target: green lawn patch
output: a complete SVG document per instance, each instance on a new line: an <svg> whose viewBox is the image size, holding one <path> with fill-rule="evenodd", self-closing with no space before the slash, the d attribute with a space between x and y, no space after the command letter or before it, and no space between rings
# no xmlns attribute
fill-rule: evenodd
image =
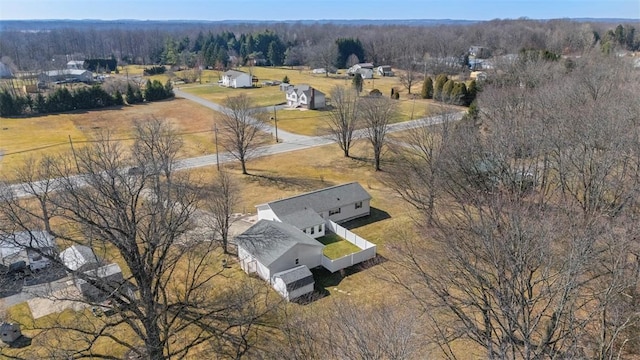
<svg viewBox="0 0 640 360"><path fill-rule="evenodd" d="M325 245L323 251L323 255L331 259L337 259L350 254L360 251L361 249L334 233L326 233L326 235L317 239L320 242Z"/></svg>

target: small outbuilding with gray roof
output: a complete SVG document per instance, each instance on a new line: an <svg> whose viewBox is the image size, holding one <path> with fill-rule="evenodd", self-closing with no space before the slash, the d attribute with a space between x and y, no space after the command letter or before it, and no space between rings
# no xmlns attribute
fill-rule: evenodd
<svg viewBox="0 0 640 360"><path fill-rule="evenodd" d="M277 273L272 276L273 282L273 286L286 300L292 300L313 292L314 288L314 280L313 275L306 265L302 265L282 272Z"/></svg>

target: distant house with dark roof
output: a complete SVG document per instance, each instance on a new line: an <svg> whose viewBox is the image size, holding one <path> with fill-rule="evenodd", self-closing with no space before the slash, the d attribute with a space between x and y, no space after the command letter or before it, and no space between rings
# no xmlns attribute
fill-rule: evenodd
<svg viewBox="0 0 640 360"><path fill-rule="evenodd" d="M304 108L312 110L326 107L326 101L325 94L318 90L308 85L304 85L289 86L286 90L286 94L287 106L293 108Z"/></svg>
<svg viewBox="0 0 640 360"><path fill-rule="evenodd" d="M326 234L328 227L336 228L336 222L342 222L369 215L371 197L359 183L353 182L318 190L263 204L257 206L258 217L259 221L244 232L236 237L235 241L238 247L238 255L242 269L248 273L254 273L272 284L277 291L289 300L313 291L313 284L309 269L321 266L330 266L329 271L333 271L355 264L352 262L337 266L322 254L324 245L316 240ZM367 255L361 258L366 259L375 256L375 246L363 239L359 239L361 244L368 243ZM354 239L355 233L350 235Z"/></svg>
<svg viewBox="0 0 640 360"><path fill-rule="evenodd" d="M76 278L74 283L84 297L92 301L101 301L108 297L110 291L114 291L121 288L130 286L124 280L121 268L115 263L110 264L89 270L88 270L83 273L86 280L81 278ZM95 286L90 282L100 284L101 289Z"/></svg>
<svg viewBox="0 0 640 360"><path fill-rule="evenodd" d="M224 72L222 78L222 86L234 88L238 88L251 87L252 85L252 76L246 73L240 71L234 70L229 70Z"/></svg>

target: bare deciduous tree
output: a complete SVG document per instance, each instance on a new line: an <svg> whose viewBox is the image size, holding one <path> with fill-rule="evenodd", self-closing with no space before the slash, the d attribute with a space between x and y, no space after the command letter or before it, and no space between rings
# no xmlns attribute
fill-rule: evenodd
<svg viewBox="0 0 640 360"><path fill-rule="evenodd" d="M234 97L227 97L224 103L226 109L220 114L219 119L221 123L222 138L221 141L222 146L236 158L241 164L243 174L248 174L246 167L246 163L255 153L257 148L260 143L263 126L263 121L264 111L256 107L252 100L247 96L242 94Z"/></svg>
<svg viewBox="0 0 640 360"><path fill-rule="evenodd" d="M362 98L359 102L359 111L362 121L363 126L365 126L364 135L369 141L373 147L374 159L374 166L377 171L381 170L381 160L384 148L386 144L386 137L388 130L388 126L394 119L397 115L397 103L389 98L383 97L370 97L368 98Z"/></svg>
<svg viewBox="0 0 640 360"><path fill-rule="evenodd" d="M36 336L35 343L41 338L53 343L58 352L64 352L66 357L115 359L110 350L104 351L104 341L111 341L115 347L128 349L149 359L188 358L203 347L215 343L220 354L238 351L244 353L249 346L258 322L269 309L261 291L243 286L221 288L216 280L223 271L216 243L199 236L195 230L194 215L200 196L201 187L189 177L187 172L175 172L173 166L181 141L164 121L152 119L137 124L135 143L128 149L118 142L105 137L78 151L74 162L65 158L44 160L23 171L21 194L9 188L3 189L0 204L0 231L5 237L19 230L30 234L44 228L61 244L82 244L90 247L106 262L116 262L123 266L124 279L99 277L91 273L70 268L56 256L36 247L29 248L72 274L76 282L82 279L96 290L84 295L70 289L50 294L55 300L66 300L114 312L116 316L103 317L99 322L90 318L87 311L79 311L52 321Z"/></svg>
<svg viewBox="0 0 640 360"><path fill-rule="evenodd" d="M239 199L239 190L228 172L222 169L218 174L214 182L209 196L206 197L206 208L210 214L212 219L213 231L217 238L222 243L222 247L225 254L229 253L228 247L229 243L229 233L233 220L232 216L234 208L237 204Z"/></svg>
<svg viewBox="0 0 640 360"><path fill-rule="evenodd" d="M329 118L328 123L332 137L338 144L343 152L345 157L349 157L349 151L352 145L354 132L358 124L358 107L357 103L358 97L357 93L350 88L335 86L330 93L331 99L331 109L329 113Z"/></svg>

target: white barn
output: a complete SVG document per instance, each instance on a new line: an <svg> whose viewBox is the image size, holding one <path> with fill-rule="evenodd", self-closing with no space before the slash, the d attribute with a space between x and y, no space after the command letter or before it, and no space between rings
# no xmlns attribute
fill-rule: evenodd
<svg viewBox="0 0 640 360"><path fill-rule="evenodd" d="M222 86L234 88L238 88L251 87L252 85L252 78L249 74L239 71L233 70L229 70L223 73L222 80Z"/></svg>

